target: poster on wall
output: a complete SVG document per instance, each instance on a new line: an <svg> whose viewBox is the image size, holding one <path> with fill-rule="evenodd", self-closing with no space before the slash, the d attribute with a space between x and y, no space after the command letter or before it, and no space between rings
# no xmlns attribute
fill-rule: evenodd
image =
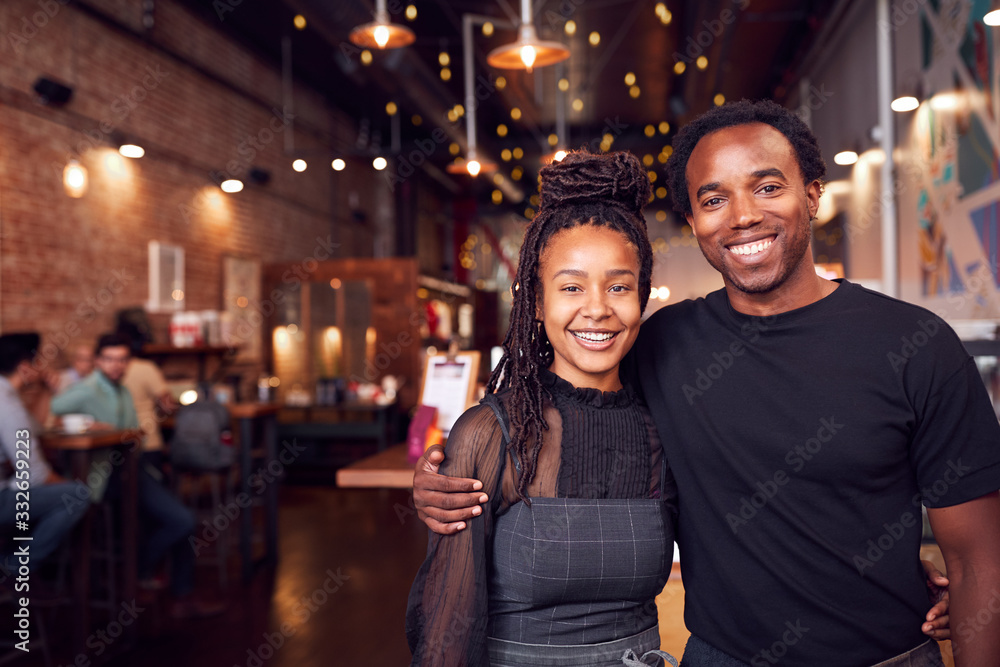
<svg viewBox="0 0 1000 667"><path fill-rule="evenodd" d="M223 256L223 271L222 308L226 323L223 327L223 344L239 349L235 358L238 362L258 362L261 356L264 319L259 309L261 286L261 266L258 260L234 256Z"/></svg>
<svg viewBox="0 0 1000 667"><path fill-rule="evenodd" d="M948 320L971 318L980 319L1000 317L1000 128L1000 69L997 62L999 36L981 20L989 2L944 0L921 7L919 21L921 57L917 73L926 97L913 116L907 141L910 155L909 182L903 193L902 220L916 220L916 265L904 268L919 291L915 298Z"/></svg>

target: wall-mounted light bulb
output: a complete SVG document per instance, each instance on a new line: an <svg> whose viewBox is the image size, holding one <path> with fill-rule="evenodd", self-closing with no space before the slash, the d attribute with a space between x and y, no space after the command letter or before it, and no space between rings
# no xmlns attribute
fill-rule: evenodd
<svg viewBox="0 0 1000 667"><path fill-rule="evenodd" d="M63 175L63 182L65 191L70 197L77 198L81 197L86 193L88 184L88 174L86 168L81 165L77 160L71 159L64 168Z"/></svg>
<svg viewBox="0 0 1000 667"><path fill-rule="evenodd" d="M134 144L122 144L119 149L119 153L124 157L135 159L142 158L145 152L142 147Z"/></svg>

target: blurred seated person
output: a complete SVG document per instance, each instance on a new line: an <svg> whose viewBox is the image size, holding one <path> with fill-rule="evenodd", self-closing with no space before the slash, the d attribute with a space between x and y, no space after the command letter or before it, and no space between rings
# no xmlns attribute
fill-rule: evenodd
<svg viewBox="0 0 1000 667"><path fill-rule="evenodd" d="M195 520L191 513L162 482L163 477L159 470L148 462L144 452L138 482L140 524L150 528L150 533L141 543L139 573L144 588L156 588L155 571L168 552L172 555L171 590L175 598L174 615L188 617L203 616L221 611L221 607L213 607L195 602L191 594L194 586L194 553L187 543L195 528ZM96 371L51 400L51 409L54 414L84 413L93 416L96 422L93 428L135 429L139 424L131 393L122 383L131 358L129 340L117 334L105 334L99 338L95 351ZM117 484L109 488L112 494L117 492Z"/></svg>
<svg viewBox="0 0 1000 667"><path fill-rule="evenodd" d="M72 351L70 361L70 366L59 373L59 381L56 394L64 391L69 387L90 375L94 368L94 353L92 344L80 343L75 345Z"/></svg>
<svg viewBox="0 0 1000 667"><path fill-rule="evenodd" d="M28 548L28 569L34 571L45 558L51 554L66 537L85 512L77 503L64 503L65 498L79 499L89 497L89 491L84 483L65 480L52 470L42 454L40 440L41 428L37 419L29 413L21 399L19 391L36 384L44 395L50 394L58 379L55 373L41 373L34 364L41 339L37 332L3 334L0 338L0 463L3 471L0 483L0 525L6 530L14 529L17 517L18 491L27 491L30 499L30 516L27 520L32 540L16 543L12 540L4 540L3 553L0 563L0 582L18 572L21 558L13 547ZM26 459L16 453L27 449L27 468L18 469L17 461Z"/></svg>
<svg viewBox="0 0 1000 667"><path fill-rule="evenodd" d="M144 432L143 452L144 460L158 469L162 471L163 457L163 440L160 427L162 416L172 415L178 407L170 393L163 374L159 367L152 361L136 356L141 352L143 341L141 334L127 323L120 323L117 333L129 343L131 356L121 382L131 395L138 419L139 426Z"/></svg>

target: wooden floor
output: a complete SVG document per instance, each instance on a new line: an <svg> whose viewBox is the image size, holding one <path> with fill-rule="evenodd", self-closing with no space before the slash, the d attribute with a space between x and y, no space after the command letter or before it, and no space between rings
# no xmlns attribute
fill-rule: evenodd
<svg viewBox="0 0 1000 667"><path fill-rule="evenodd" d="M311 667L372 664L398 666L410 664L403 629L406 598L412 578L423 558L426 544L425 530L410 506L409 491L374 489L343 490L331 487L284 486L280 493L280 564L273 570L259 570L248 585L238 581L238 560L232 559L230 588L222 596L228 603L227 613L209 620L174 622L157 605L149 606L140 615L141 640L135 649L109 661L106 656L117 647L97 655L98 640L75 650L69 644L64 623L57 623L49 632L56 647L54 665L86 664L155 667ZM680 658L688 635L682 620L684 589L679 579L671 579L657 600L663 649ZM204 567L199 568L199 594L208 598L220 596L215 569ZM43 664L37 652L13 665Z"/></svg>

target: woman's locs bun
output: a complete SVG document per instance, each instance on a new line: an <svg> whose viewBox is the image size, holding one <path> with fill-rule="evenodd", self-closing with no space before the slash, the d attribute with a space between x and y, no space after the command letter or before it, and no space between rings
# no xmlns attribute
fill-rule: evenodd
<svg viewBox="0 0 1000 667"><path fill-rule="evenodd" d="M651 185L645 168L637 157L626 151L610 153L591 153L587 151L575 151L567 154L563 160L546 166L540 172L541 180L540 205L546 207L591 202L614 203L641 217L642 208L648 203L651 193Z"/></svg>

